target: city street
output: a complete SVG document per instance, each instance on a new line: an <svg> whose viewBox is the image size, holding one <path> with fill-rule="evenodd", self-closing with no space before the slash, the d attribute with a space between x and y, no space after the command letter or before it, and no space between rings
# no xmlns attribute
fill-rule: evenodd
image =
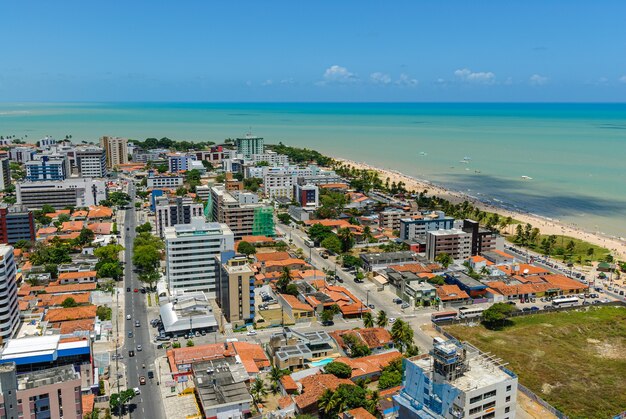
<svg viewBox="0 0 626 419"><path fill-rule="evenodd" d="M430 324L430 314L435 311L431 309L410 309L402 310L399 305L392 302L397 296L389 290L378 291L375 285L366 280L362 283L354 283L354 276L346 272L329 259L322 258L318 250L307 247L304 242L307 237L303 232L283 224L277 223L277 229L280 234L284 234L285 240L291 239L294 246L304 249L305 257L310 257L310 263L320 270L327 269L336 270L337 274L344 282L336 284L345 287L364 303L374 304L373 316L380 310L384 310L389 318L402 319L410 323L415 332L414 339L422 352L432 348L432 337L424 333L420 328L423 324ZM322 330L331 329L321 326ZM336 327L338 322L334 322Z"/></svg>
<svg viewBox="0 0 626 419"><path fill-rule="evenodd" d="M126 367L127 387L132 388L138 387L142 393L130 402L130 414L142 418L165 418L161 395L157 387L157 373L155 366L156 347L150 340L146 301L146 295L139 292L134 292L135 289L141 290L142 286L133 270L132 259L133 240L135 236L136 218L134 205L135 197L135 187L129 180L128 193L132 199L130 209L124 210L124 222L120 229L124 238L123 243L125 255L124 285L125 301L125 316L130 315L131 320L124 320L125 327L121 328L124 337L123 354ZM155 379L148 379L148 371L154 371ZM139 380L142 375L146 380L146 385L140 385ZM135 327L135 321L140 321L140 327ZM129 351L134 351L134 357L129 357ZM142 351L137 350L137 345L142 345ZM129 338L129 331L133 334L133 338ZM130 293L126 289L130 287Z"/></svg>

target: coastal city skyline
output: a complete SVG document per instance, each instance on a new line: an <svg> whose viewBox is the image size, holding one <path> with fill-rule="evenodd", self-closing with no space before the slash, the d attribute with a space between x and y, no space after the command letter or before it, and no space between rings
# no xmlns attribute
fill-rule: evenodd
<svg viewBox="0 0 626 419"><path fill-rule="evenodd" d="M270 5L251 2L222 4L191 1L182 8L163 2L110 3L88 6L76 1L52 5L45 2L3 4L4 30L13 36L3 47L3 59L0 65L0 100L5 101L336 101L541 102L614 102L626 99L626 29L622 23L626 5L617 1L602 1L602 7L584 2L469 3L460 2L435 3L409 2L363 6L360 2L309 4L274 3Z"/></svg>

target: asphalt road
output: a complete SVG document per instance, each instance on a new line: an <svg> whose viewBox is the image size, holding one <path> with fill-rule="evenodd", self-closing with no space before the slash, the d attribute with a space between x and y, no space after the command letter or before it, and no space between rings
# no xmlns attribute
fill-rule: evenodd
<svg viewBox="0 0 626 419"><path fill-rule="evenodd" d="M414 331L414 337L415 343L419 346L422 351L432 348L432 338L424 333L419 327L425 323L430 323L430 314L432 311L421 310L416 312L411 309L401 310L400 305L393 303L394 294L386 290L382 291L378 291L374 284L366 280L362 283L358 283L354 282L354 276L344 271L337 265L337 274L344 282L336 284L345 287L364 303L374 304L375 308L372 312L374 318L379 310L384 310L389 318L402 319L410 323ZM284 234L287 241L291 238L294 245L303 249L306 257L311 259L311 264L321 271L323 268L334 270L336 265L333 260L322 258L318 250L307 247L304 243L305 234L297 229L293 229L283 224L277 223L277 228L280 233ZM335 322L335 326L342 324L335 321ZM355 325L348 326L347 328L355 327Z"/></svg>
<svg viewBox="0 0 626 419"><path fill-rule="evenodd" d="M135 194L135 186L129 181L128 192L131 198L131 209L125 210L123 230L125 253L125 282L123 290L126 294L125 303L125 328L121 328L125 334L122 354L125 360L128 388L140 388L141 394L133 399L130 404L130 412L133 417L154 419L165 418L164 410L159 389L157 385L157 372L154 365L156 354L156 348L150 340L146 301L146 295L139 292L135 293L133 289L140 289L144 285L137 280L137 275L133 272L132 257L133 241L135 236L136 218L136 212L134 208ZM139 385L139 376L145 376L147 385ZM149 370L153 371L155 378L151 380L147 378ZM135 357L128 356L130 350L134 351ZM135 321L140 321L140 327L135 327ZM137 345L142 345L142 351L137 351ZM133 332L133 337L129 339L128 332ZM126 320L127 314L131 314L131 320ZM131 292L126 292L129 287Z"/></svg>

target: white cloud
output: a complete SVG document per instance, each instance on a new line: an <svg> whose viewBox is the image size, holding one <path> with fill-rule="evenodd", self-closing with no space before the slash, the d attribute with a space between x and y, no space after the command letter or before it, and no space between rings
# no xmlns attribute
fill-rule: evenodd
<svg viewBox="0 0 626 419"><path fill-rule="evenodd" d="M350 72L347 68L337 65L333 65L326 69L323 76L323 81L318 84L341 83L352 83L358 81L358 77L354 73Z"/></svg>
<svg viewBox="0 0 626 419"><path fill-rule="evenodd" d="M469 69L465 68L463 69L459 69L454 72L454 75L461 80L473 83L490 84L495 83L495 74L492 72L473 72Z"/></svg>
<svg viewBox="0 0 626 419"><path fill-rule="evenodd" d="M293 78L288 78L286 79L282 79L280 82L280 84L294 84L294 82Z"/></svg>
<svg viewBox="0 0 626 419"><path fill-rule="evenodd" d="M406 74L402 73L399 78L395 83L401 86L414 87L418 85L418 80L413 78L412 78Z"/></svg>
<svg viewBox="0 0 626 419"><path fill-rule="evenodd" d="M273 80L269 79L261 83L262 86L269 86L273 84Z"/></svg>
<svg viewBox="0 0 626 419"><path fill-rule="evenodd" d="M626 83L626 75L623 75L623 76L619 78L619 81L622 83Z"/></svg>
<svg viewBox="0 0 626 419"><path fill-rule="evenodd" d="M529 79L529 83L534 86L537 86L544 85L548 82L548 78L544 76L542 76L538 74L533 74Z"/></svg>
<svg viewBox="0 0 626 419"><path fill-rule="evenodd" d="M372 83L377 84L387 85L391 83L391 77L388 75L380 72L377 72L370 74L370 79Z"/></svg>

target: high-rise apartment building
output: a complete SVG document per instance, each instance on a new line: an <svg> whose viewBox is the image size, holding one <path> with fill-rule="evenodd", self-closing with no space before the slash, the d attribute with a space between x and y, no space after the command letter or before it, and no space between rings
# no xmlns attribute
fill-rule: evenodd
<svg viewBox="0 0 626 419"><path fill-rule="evenodd" d="M205 222L204 217L192 217L190 224L181 224L165 229L166 271L166 276L169 290L173 294L179 294L194 291L204 291L210 299L216 297L216 283L218 266L215 257L226 251L234 251L234 240L232 231L225 224Z"/></svg>
<svg viewBox="0 0 626 419"><path fill-rule="evenodd" d="M234 327L239 327L245 324L250 323L254 320L254 272L250 266L247 256L234 256L233 253L220 255L216 259L218 268L218 279L216 282L216 298L224 316Z"/></svg>
<svg viewBox="0 0 626 419"><path fill-rule="evenodd" d="M459 229L446 229L444 230L429 231L426 237L426 255L429 260L434 260L439 254L446 253L456 260L465 260L471 256L471 235Z"/></svg>
<svg viewBox="0 0 626 419"><path fill-rule="evenodd" d="M0 206L0 244L13 244L20 240L34 241L36 240L34 219L33 212L23 207L4 204Z"/></svg>
<svg viewBox="0 0 626 419"><path fill-rule="evenodd" d="M160 237L164 236L165 228L181 224L190 224L192 217L202 217L204 209L202 203L195 203L192 199L184 197L177 197L172 200L164 196L156 199L155 216L155 224L157 233Z"/></svg>
<svg viewBox="0 0 626 419"><path fill-rule="evenodd" d="M240 138L236 138L235 144L236 144L238 154L242 154L245 159L250 159L253 154L264 154L264 139L260 137L254 136L248 132L244 137Z"/></svg>
<svg viewBox="0 0 626 419"><path fill-rule="evenodd" d="M192 169L192 162L197 160L196 155L191 153L172 153L167 156L168 158L168 171L172 173L177 173L181 171L187 171Z"/></svg>
<svg viewBox="0 0 626 419"><path fill-rule="evenodd" d="M100 147L90 146L92 147L84 147L78 148L75 152L75 162L78 172L81 177L102 178L107 176L107 163L105 150Z"/></svg>
<svg viewBox="0 0 626 419"><path fill-rule="evenodd" d="M105 151L106 155L107 167L110 169L120 165L128 163L128 140L125 138L104 136L100 138L100 145Z"/></svg>
<svg viewBox="0 0 626 419"><path fill-rule="evenodd" d="M8 188L11 184L10 165L10 160L7 158L2 158L0 161L0 190L4 190Z"/></svg>
<svg viewBox="0 0 626 419"><path fill-rule="evenodd" d="M61 181L69 177L70 169L69 161L66 156L56 155L36 155L34 159L24 163L26 171L26 180L33 182L40 181Z"/></svg>
<svg viewBox="0 0 626 419"><path fill-rule="evenodd" d="M516 414L517 376L494 361L494 358L481 353L473 346L453 340L435 342L431 353L404 360L405 371L402 390L393 399L398 408L398 418L449 418L514 419Z"/></svg>
<svg viewBox="0 0 626 419"><path fill-rule="evenodd" d="M433 231L441 229L450 229L454 227L454 218L445 215L445 213L441 211L433 211L433 212L422 214L420 214L400 219L400 240L412 240L416 238L420 238L425 239L426 234L430 231Z"/></svg>
<svg viewBox="0 0 626 419"><path fill-rule="evenodd" d="M17 270L13 254L14 247L8 245L0 245L0 342L4 343L14 335L19 326L19 315L16 274Z"/></svg>
<svg viewBox="0 0 626 419"><path fill-rule="evenodd" d="M235 191L231 192L227 191L225 187L219 185L211 188L211 195L208 202L210 219L217 222L224 223L229 226L234 235L235 240L240 240L243 236L252 235L257 235L274 236L273 208L258 202L258 196L252 193Z"/></svg>

